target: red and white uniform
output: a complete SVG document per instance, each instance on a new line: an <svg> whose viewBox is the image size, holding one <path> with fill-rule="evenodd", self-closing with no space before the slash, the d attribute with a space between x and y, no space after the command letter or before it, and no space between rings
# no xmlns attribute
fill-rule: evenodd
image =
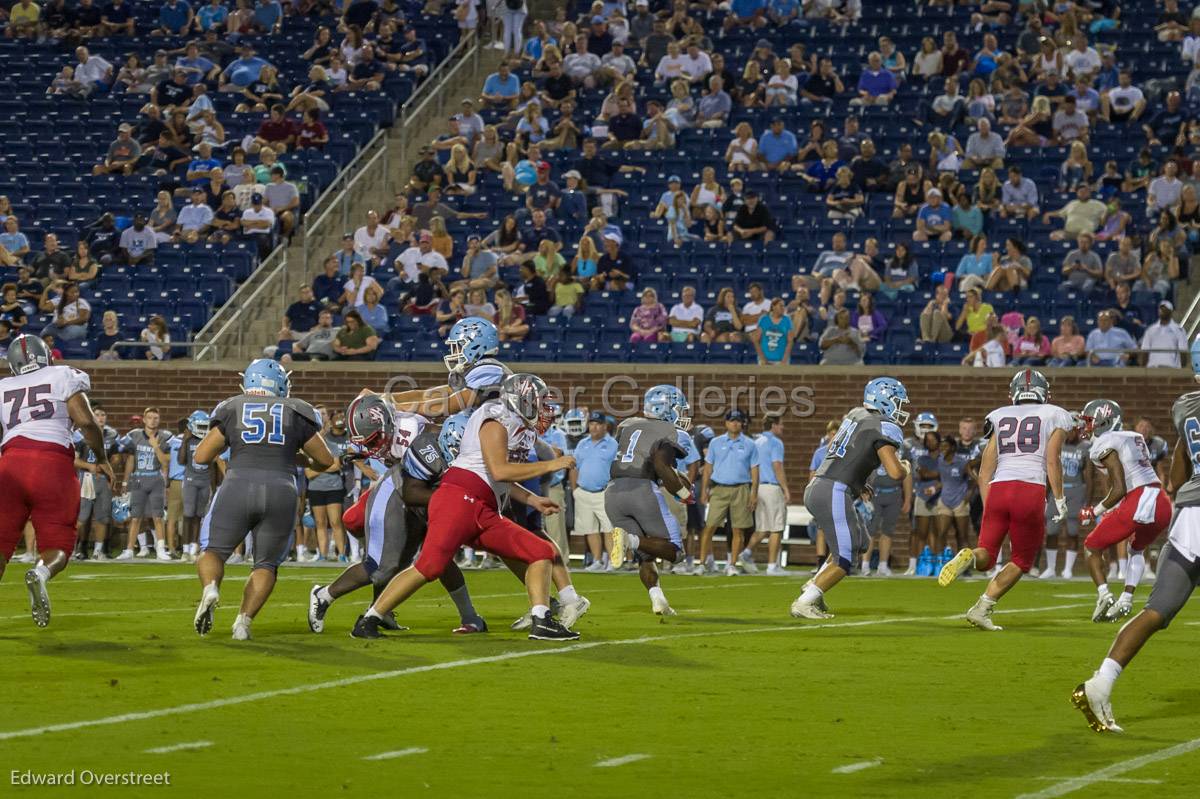
<svg viewBox="0 0 1200 799"><path fill-rule="evenodd" d="M382 453L381 458L390 466L403 461L412 443L428 423L428 419L418 414L400 411L393 411L394 433L393 440L389 448ZM344 511L342 519L344 527L353 534L360 534L364 529L366 520L365 516L370 494L374 487L376 483L372 483L351 506Z"/></svg>
<svg viewBox="0 0 1200 799"><path fill-rule="evenodd" d="M75 524L80 502L80 488L74 467L73 426L66 404L69 398L91 388L87 374L67 366L48 366L29 373L0 380L0 424L3 428L0 451L0 557L8 559L12 554L27 522L32 520L40 549L72 551L75 541Z"/></svg>
<svg viewBox="0 0 1200 799"><path fill-rule="evenodd" d="M1070 430L1076 426L1072 415L1061 407L1049 404L1022 404L1002 407L988 414L987 419L997 450L997 463L985 505L979 536L979 546L987 550L995 563L1005 536L1010 537L1011 561L1025 573L1032 567L1044 541L1045 532L1046 484L1047 473L1046 454L1049 440L1055 429Z"/></svg>
<svg viewBox="0 0 1200 799"><path fill-rule="evenodd" d="M1172 511L1171 504L1152 465L1148 448L1142 435L1134 431L1108 431L1095 440L1090 449L1089 456L1096 465L1103 467L1103 460L1111 453L1117 453L1124 473L1126 494L1117 505L1105 513L1096 527L1085 539L1085 546L1096 552L1132 536L1131 548L1138 553L1148 547L1169 524Z"/></svg>
<svg viewBox="0 0 1200 799"><path fill-rule="evenodd" d="M503 425L508 435L508 461L525 464L536 437L534 430L496 399L485 403L472 414L464 432L457 457L447 470L430 501L428 513L429 519L426 537L414 566L428 581L438 578L460 547L468 545L500 556L528 563L553 559L556 551L553 545L499 514L498 500L509 488L509 483L495 480L485 467L479 434L484 424L494 421Z"/></svg>

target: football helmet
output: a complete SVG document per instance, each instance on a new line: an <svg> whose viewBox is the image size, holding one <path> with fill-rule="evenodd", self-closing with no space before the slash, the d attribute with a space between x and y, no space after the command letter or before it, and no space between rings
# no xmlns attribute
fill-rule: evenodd
<svg viewBox="0 0 1200 799"><path fill-rule="evenodd" d="M908 421L909 413L902 408L909 401L906 389L900 381L891 377L879 377L870 381L864 389L863 406L871 410L875 410L888 419L903 427Z"/></svg>
<svg viewBox="0 0 1200 799"><path fill-rule="evenodd" d="M937 432L939 429L939 424L935 415L931 412L921 412L915 418L913 424L917 436L923 440L924 435L930 432Z"/></svg>
<svg viewBox="0 0 1200 799"><path fill-rule="evenodd" d="M1080 414L1084 427L1082 433L1083 437L1098 436L1110 431L1118 431L1122 429L1122 410L1117 402L1106 399L1095 399L1086 404Z"/></svg>
<svg viewBox="0 0 1200 799"><path fill-rule="evenodd" d="M20 375L27 374L50 365L52 360L50 350L42 339L29 333L18 336L10 343L7 353L8 364L13 375Z"/></svg>
<svg viewBox="0 0 1200 799"><path fill-rule="evenodd" d="M1010 382L1009 393L1012 404L1033 403L1048 403L1050 396L1050 386L1046 377L1037 370L1026 368L1018 372Z"/></svg>
<svg viewBox="0 0 1200 799"><path fill-rule="evenodd" d="M1190 355L1192 368L1197 381L1200 382L1200 336L1190 345Z"/></svg>
<svg viewBox="0 0 1200 799"><path fill-rule="evenodd" d="M191 413L188 418L187 427L190 433L197 438L204 438L208 433L210 422L210 417L208 413L202 410L197 410Z"/></svg>
<svg viewBox="0 0 1200 799"><path fill-rule="evenodd" d="M587 415L582 409L576 408L572 408L564 413L559 422L559 427L565 435L576 437L584 435L587 430Z"/></svg>
<svg viewBox="0 0 1200 799"><path fill-rule="evenodd" d="M507 409L518 416L530 426L537 424L543 408L548 402L549 392L548 385L540 378L530 373L516 373L506 378L501 385L500 398Z"/></svg>
<svg viewBox="0 0 1200 799"><path fill-rule="evenodd" d="M652 387L645 393L644 400L643 413L647 418L666 421L675 425L678 429L686 431L691 428L690 406L684 393L676 387L668 384L663 384Z"/></svg>
<svg viewBox="0 0 1200 799"><path fill-rule="evenodd" d="M470 411L462 411L447 418L443 423L438 438L438 446L444 460L449 464L457 458L470 416Z"/></svg>
<svg viewBox="0 0 1200 799"><path fill-rule="evenodd" d="M287 397L290 389L290 375L278 362L268 358L260 358L251 362L241 374L243 393L250 394L283 397Z"/></svg>
<svg viewBox="0 0 1200 799"><path fill-rule="evenodd" d="M356 398L349 406L346 413L348 430L351 442L359 446L367 457L377 458L391 446L395 433L395 421L390 408L381 396L369 394Z"/></svg>
<svg viewBox="0 0 1200 799"><path fill-rule="evenodd" d="M499 337L495 325L487 319L473 316L464 318L453 325L446 339L446 346L448 351L443 360L449 372L458 373L485 358L496 354L499 349Z"/></svg>

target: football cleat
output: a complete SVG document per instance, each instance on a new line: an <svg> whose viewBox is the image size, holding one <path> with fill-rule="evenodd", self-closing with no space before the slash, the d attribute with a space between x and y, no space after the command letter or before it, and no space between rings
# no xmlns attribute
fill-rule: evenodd
<svg viewBox="0 0 1200 799"><path fill-rule="evenodd" d="M1000 631L1004 628L995 624L992 619L993 607L984 608L979 601L966 613L965 619L974 626L983 630L990 631Z"/></svg>
<svg viewBox="0 0 1200 799"><path fill-rule="evenodd" d="M388 611L379 621L379 628L393 632L400 632L407 631L411 628L399 624L396 620L394 615L394 611Z"/></svg>
<svg viewBox="0 0 1200 799"><path fill-rule="evenodd" d="M906 570L903 574L903 576L916 576L916 563L909 565Z"/></svg>
<svg viewBox="0 0 1200 799"><path fill-rule="evenodd" d="M618 566L624 563L626 551L626 533L621 527L614 527L610 534L611 541L610 546L610 562Z"/></svg>
<svg viewBox="0 0 1200 799"><path fill-rule="evenodd" d="M1047 580L1055 578L1055 573L1052 569L1047 568L1038 575L1037 579L1042 580Z"/></svg>
<svg viewBox="0 0 1200 799"><path fill-rule="evenodd" d="M968 548L963 548L949 561L943 566L938 577L938 586L947 587L974 564L974 555L972 550Z"/></svg>
<svg viewBox="0 0 1200 799"><path fill-rule="evenodd" d="M595 573L604 571L604 564L599 560L594 560L589 565L584 568L584 572Z"/></svg>
<svg viewBox="0 0 1200 799"><path fill-rule="evenodd" d="M1123 592L1107 610L1102 621L1111 622L1116 622L1130 615L1132 611L1133 600L1130 594Z"/></svg>
<svg viewBox="0 0 1200 799"><path fill-rule="evenodd" d="M671 608L665 596L657 595L652 598L652 610L654 614L662 616L672 616L677 615L675 610Z"/></svg>
<svg viewBox="0 0 1200 799"><path fill-rule="evenodd" d="M146 559L151 557L151 552L149 548L144 546L139 548L137 552L135 557L139 559Z"/></svg>
<svg viewBox="0 0 1200 799"><path fill-rule="evenodd" d="M458 627L453 630L453 633L459 635L477 634L488 633L488 628L486 622L482 617L476 616L474 619L464 622Z"/></svg>
<svg viewBox="0 0 1200 799"><path fill-rule="evenodd" d="M244 641L253 639L251 630L252 618L240 613L232 626L232 636L233 640Z"/></svg>
<svg viewBox="0 0 1200 799"><path fill-rule="evenodd" d="M816 602L805 602L799 597L791 603L790 612L791 616L798 618L805 618L818 620L822 620L834 618L834 615L822 607L823 601L819 600Z"/></svg>
<svg viewBox="0 0 1200 799"><path fill-rule="evenodd" d="M787 574L786 569L778 564L773 563L768 565L766 572L767 576L775 576Z"/></svg>
<svg viewBox="0 0 1200 799"><path fill-rule="evenodd" d="M313 633L319 633L323 632L325 616L329 608L331 603L320 600L318 594L322 587L319 585L314 585L310 591L308 606L308 626Z"/></svg>
<svg viewBox="0 0 1200 799"><path fill-rule="evenodd" d="M738 562L747 574L758 573L758 568L752 557L743 552L738 558Z"/></svg>
<svg viewBox="0 0 1200 799"><path fill-rule="evenodd" d="M571 629L583 615L587 613L590 606L590 602L586 597L580 596L573 602L566 603L561 606L559 614L559 618L563 626Z"/></svg>
<svg viewBox="0 0 1200 799"><path fill-rule="evenodd" d="M114 559L117 561L126 561L133 560L134 556L134 552L130 549L125 549Z"/></svg>
<svg viewBox="0 0 1200 799"><path fill-rule="evenodd" d="M358 618L350 634L352 638L369 639L378 639L384 637L379 630L380 619L373 616L361 615Z"/></svg>
<svg viewBox="0 0 1200 799"><path fill-rule="evenodd" d="M1067 580L1072 580L1074 576L1072 571L1068 570L1064 570L1061 575L1062 579Z"/></svg>
<svg viewBox="0 0 1200 799"><path fill-rule="evenodd" d="M740 575L738 568L734 564L730 563L725 568L724 572L725 576L730 577L734 577Z"/></svg>
<svg viewBox="0 0 1200 799"><path fill-rule="evenodd" d="M1125 731L1115 721L1112 714L1111 705L1107 697L1102 697L1096 689L1092 679L1080 684L1071 694L1071 703L1082 712L1090 728L1097 733L1121 733Z"/></svg>
<svg viewBox="0 0 1200 799"><path fill-rule="evenodd" d="M887 577L893 576L893 573L889 566L885 563L881 563L878 568L876 572L878 576Z"/></svg>
<svg viewBox="0 0 1200 799"><path fill-rule="evenodd" d="M531 612L526 612L525 614L510 624L510 630L517 631L526 630L530 628L532 624L532 616Z"/></svg>
<svg viewBox="0 0 1200 799"><path fill-rule="evenodd" d="M110 559L108 555L103 551L95 552L92 554L90 559L93 561L102 562L109 561Z"/></svg>
<svg viewBox="0 0 1200 799"><path fill-rule="evenodd" d="M563 641L577 640L581 634L570 630L548 613L540 617L532 617L528 638L532 640Z"/></svg>
<svg viewBox="0 0 1200 799"><path fill-rule="evenodd" d="M1106 592L1098 597L1091 619L1094 622L1098 622L1105 621L1108 610L1115 604L1115 600L1111 593Z"/></svg>
<svg viewBox="0 0 1200 799"><path fill-rule="evenodd" d="M197 633L203 637L211 631L213 623L213 611L219 604L219 592L214 583L206 586L202 594L201 600L194 619L194 626Z"/></svg>
<svg viewBox="0 0 1200 799"><path fill-rule="evenodd" d="M240 554L234 551L228 558L226 562L227 565L236 565L240 564L244 562L244 557Z"/></svg>
<svg viewBox="0 0 1200 799"><path fill-rule="evenodd" d="M25 583L29 594L31 613L35 625L43 628L48 626L51 616L51 605L45 580L40 577L35 570L28 570L25 575Z"/></svg>

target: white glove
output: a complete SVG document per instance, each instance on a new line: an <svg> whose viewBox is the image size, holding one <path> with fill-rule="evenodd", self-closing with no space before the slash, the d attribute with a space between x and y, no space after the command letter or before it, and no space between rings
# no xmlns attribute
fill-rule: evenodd
<svg viewBox="0 0 1200 799"><path fill-rule="evenodd" d="M1057 524L1065 520L1068 514L1068 503L1065 497L1055 498L1056 515L1052 518L1052 523Z"/></svg>

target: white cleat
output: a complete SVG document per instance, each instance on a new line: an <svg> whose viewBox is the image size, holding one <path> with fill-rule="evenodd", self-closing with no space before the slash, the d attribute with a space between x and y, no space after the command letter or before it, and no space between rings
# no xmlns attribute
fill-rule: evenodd
<svg viewBox="0 0 1200 799"><path fill-rule="evenodd" d="M106 562L110 560L109 556L105 552L101 551L102 552L95 552L91 555L90 560L97 562Z"/></svg>
<svg viewBox="0 0 1200 799"><path fill-rule="evenodd" d="M157 553L155 560L162 562L172 562L175 560L169 552L164 551Z"/></svg>
<svg viewBox="0 0 1200 799"><path fill-rule="evenodd" d="M573 629L574 625L583 615L587 613L590 606L590 602L586 597L580 596L574 602L566 603L562 606L559 615L559 620L561 624L569 629Z"/></svg>
<svg viewBox="0 0 1200 799"><path fill-rule="evenodd" d="M724 572L725 576L732 577L739 576L740 572L736 566L732 564L729 564L725 567Z"/></svg>
<svg viewBox="0 0 1200 799"><path fill-rule="evenodd" d="M1104 621L1108 610L1115 604L1115 600L1111 593L1106 592L1098 597L1091 619L1094 623Z"/></svg>
<svg viewBox="0 0 1200 799"><path fill-rule="evenodd" d="M35 625L43 628L48 626L51 616L51 604L45 580L37 574L36 570L28 570L25 575L25 583L29 594L31 613Z"/></svg>
<svg viewBox="0 0 1200 799"><path fill-rule="evenodd" d="M876 573L879 576L885 577L889 577L893 576L893 573L889 566L885 563L881 563Z"/></svg>
<svg viewBox="0 0 1200 799"><path fill-rule="evenodd" d="M532 625L532 613L528 610L524 615L520 617L510 625L510 629L516 631L528 630Z"/></svg>
<svg viewBox="0 0 1200 799"><path fill-rule="evenodd" d="M1095 674L1093 678L1079 685L1072 694L1071 700L1073 705L1083 713L1090 728L1099 733L1123 733L1124 729L1116 723L1112 712L1110 698L1099 690L1095 683Z"/></svg>
<svg viewBox="0 0 1200 799"><path fill-rule="evenodd" d="M232 627L232 636L233 640L244 641L253 639L251 629L252 619L244 614L239 614Z"/></svg>
<svg viewBox="0 0 1200 799"><path fill-rule="evenodd" d="M1074 575L1073 576L1073 571L1068 570L1064 570L1061 575L1063 580L1069 580L1073 579Z"/></svg>
<svg viewBox="0 0 1200 799"><path fill-rule="evenodd" d="M598 560L595 560L583 569L585 572L594 573L602 572L605 570L602 562Z"/></svg>
<svg viewBox="0 0 1200 799"><path fill-rule="evenodd" d="M134 552L130 549L125 549L114 559L117 561L130 561L134 559Z"/></svg>
<svg viewBox="0 0 1200 799"><path fill-rule="evenodd" d="M141 547L137 552L135 557L139 559L147 559L151 557L151 550L147 547Z"/></svg>
<svg viewBox="0 0 1200 799"><path fill-rule="evenodd" d="M1053 570L1046 569L1039 574L1037 579L1042 580L1047 580L1055 578L1056 576Z"/></svg>
<svg viewBox="0 0 1200 799"><path fill-rule="evenodd" d="M767 565L766 574L769 576L776 576L785 575L787 572L783 567L775 563Z"/></svg>
<svg viewBox="0 0 1200 799"><path fill-rule="evenodd" d="M823 609L819 603L815 602L805 602L799 597L791 603L790 612L791 616L797 618L804 618L818 620L833 619L835 615Z"/></svg>
<svg viewBox="0 0 1200 799"><path fill-rule="evenodd" d="M241 554L234 552L229 557L226 562L227 565L236 565L240 564L244 562L244 558Z"/></svg>
<svg viewBox="0 0 1200 799"><path fill-rule="evenodd" d="M1003 629L1001 626L995 624L992 619L993 607L984 608L979 601L966 613L966 619L973 625L978 628L988 631L999 631Z"/></svg>
<svg viewBox="0 0 1200 799"><path fill-rule="evenodd" d="M695 576L704 576L707 572L705 565L701 562L696 563L691 573Z"/></svg>
<svg viewBox="0 0 1200 799"><path fill-rule="evenodd" d="M1035 566L1030 568L1029 574L1031 578L1039 578L1041 571Z"/></svg>
<svg viewBox="0 0 1200 799"><path fill-rule="evenodd" d="M671 608L665 596L656 596L651 597L652 603L652 610L654 614L662 616L673 616L677 615L675 610Z"/></svg>
<svg viewBox="0 0 1200 799"><path fill-rule="evenodd" d="M31 564L35 562L35 557L32 553L26 552L12 559L13 562L24 564Z"/></svg>
<svg viewBox="0 0 1200 799"><path fill-rule="evenodd" d="M318 597L322 586L318 585L314 585L310 591L308 606L308 625L312 633L323 633L324 620L331 603L323 601Z"/></svg>
<svg viewBox="0 0 1200 799"><path fill-rule="evenodd" d="M758 568L753 559L754 558L743 553L738 557L738 562L747 574L758 573Z"/></svg>
<svg viewBox="0 0 1200 799"><path fill-rule="evenodd" d="M219 591L214 583L206 586L202 594L201 600L194 619L194 626L197 633L202 636L207 635L211 630L213 622L213 611L219 604Z"/></svg>
<svg viewBox="0 0 1200 799"><path fill-rule="evenodd" d="M1133 603L1131 595L1123 592L1107 610L1102 620L1108 622L1116 622L1130 615L1132 611L1132 607Z"/></svg>

